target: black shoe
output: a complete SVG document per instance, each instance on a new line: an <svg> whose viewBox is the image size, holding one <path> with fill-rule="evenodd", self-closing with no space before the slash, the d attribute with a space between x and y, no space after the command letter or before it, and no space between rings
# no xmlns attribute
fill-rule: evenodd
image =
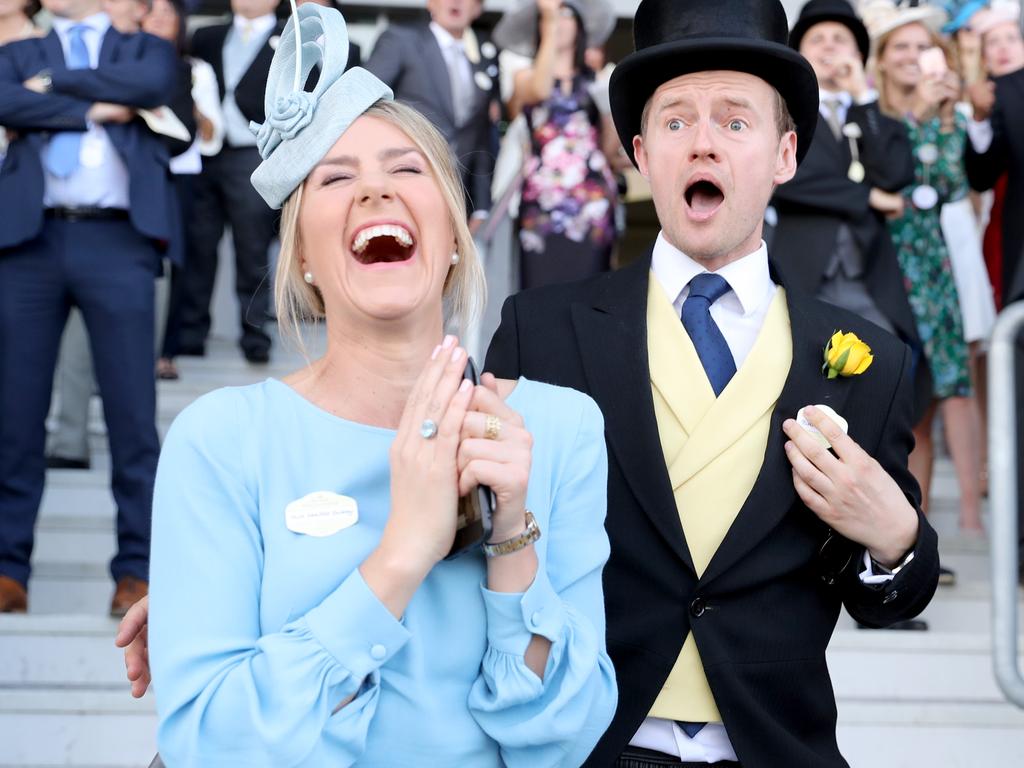
<svg viewBox="0 0 1024 768"><path fill-rule="evenodd" d="M46 456L46 465L48 469L89 470L91 466L90 459L76 459L57 456Z"/></svg>
<svg viewBox="0 0 1024 768"><path fill-rule="evenodd" d="M927 631L929 628L927 622L921 619L906 619L908 620L899 621L884 627L872 627L857 622L858 629L875 629L892 630L915 631Z"/></svg>
<svg viewBox="0 0 1024 768"><path fill-rule="evenodd" d="M940 566L938 584L942 586L954 586L956 583L956 573L952 570L948 568Z"/></svg>
<svg viewBox="0 0 1024 768"><path fill-rule="evenodd" d="M243 349L243 353L246 360L252 364L267 364L270 360L270 350L266 347L256 347L254 348Z"/></svg>
<svg viewBox="0 0 1024 768"><path fill-rule="evenodd" d="M181 356L200 357L205 357L205 346L201 344L199 345L179 345L176 354Z"/></svg>

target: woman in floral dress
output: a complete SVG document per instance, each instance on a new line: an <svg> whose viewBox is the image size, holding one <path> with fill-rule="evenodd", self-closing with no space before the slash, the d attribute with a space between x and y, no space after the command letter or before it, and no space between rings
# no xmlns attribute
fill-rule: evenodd
<svg viewBox="0 0 1024 768"><path fill-rule="evenodd" d="M940 215L942 204L962 196L967 186L963 157L966 138L966 120L954 110L960 91L959 76L941 65L950 65L935 33L922 23L916 22L897 27L878 40L877 54L880 101L883 111L905 121L915 158L915 182L903 192L904 212L888 222L932 378L934 400L915 430L916 445L909 464L921 487L926 510L933 465L932 423L937 410L941 408L947 441L960 485L960 528L970 532L980 532L980 419L972 392L969 365L969 356L949 254L942 233ZM941 53L938 67L933 72L928 64ZM922 59L921 53L934 49Z"/></svg>
<svg viewBox="0 0 1024 768"><path fill-rule="evenodd" d="M614 152L619 144L609 117L601 114L596 103L595 74L582 61L587 43L581 5L572 0L536 0L538 42L532 66L517 72L509 111L525 114L531 134L531 156L526 167L520 207L521 287L526 288L580 279L609 269L615 237L616 186L605 151Z"/></svg>

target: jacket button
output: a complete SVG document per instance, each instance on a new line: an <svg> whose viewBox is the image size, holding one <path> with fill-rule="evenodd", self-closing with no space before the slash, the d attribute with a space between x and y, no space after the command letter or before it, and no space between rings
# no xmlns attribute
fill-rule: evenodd
<svg viewBox="0 0 1024 768"><path fill-rule="evenodd" d="M690 612L693 617L699 617L703 615L706 609L706 604L703 598L698 597L694 599L690 605Z"/></svg>

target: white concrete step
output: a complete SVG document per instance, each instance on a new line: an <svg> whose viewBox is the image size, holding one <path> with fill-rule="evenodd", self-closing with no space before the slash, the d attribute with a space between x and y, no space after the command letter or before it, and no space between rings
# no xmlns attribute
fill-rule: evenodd
<svg viewBox="0 0 1024 768"><path fill-rule="evenodd" d="M77 690L56 686L0 689L0 768L51 768L57 766L75 766L79 768L146 768L156 751L156 718L152 693L140 700L133 699L123 690Z"/></svg>

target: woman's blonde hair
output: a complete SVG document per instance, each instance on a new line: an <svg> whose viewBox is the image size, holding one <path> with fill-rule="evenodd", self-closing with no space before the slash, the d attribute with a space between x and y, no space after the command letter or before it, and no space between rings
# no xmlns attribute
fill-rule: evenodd
<svg viewBox="0 0 1024 768"><path fill-rule="evenodd" d="M362 114L385 121L405 133L426 159L447 205L459 260L449 271L443 289L445 327L461 333L476 320L486 299L486 282L474 242L468 228L464 190L452 151L442 135L427 119L414 109L398 102L381 100L377 102ZM304 185L300 185L282 206L279 256L275 276L275 304L279 323L284 336L290 337L302 347L301 320L324 320L325 310L322 296L317 288L304 282L301 266L302 246L299 223Z"/></svg>

